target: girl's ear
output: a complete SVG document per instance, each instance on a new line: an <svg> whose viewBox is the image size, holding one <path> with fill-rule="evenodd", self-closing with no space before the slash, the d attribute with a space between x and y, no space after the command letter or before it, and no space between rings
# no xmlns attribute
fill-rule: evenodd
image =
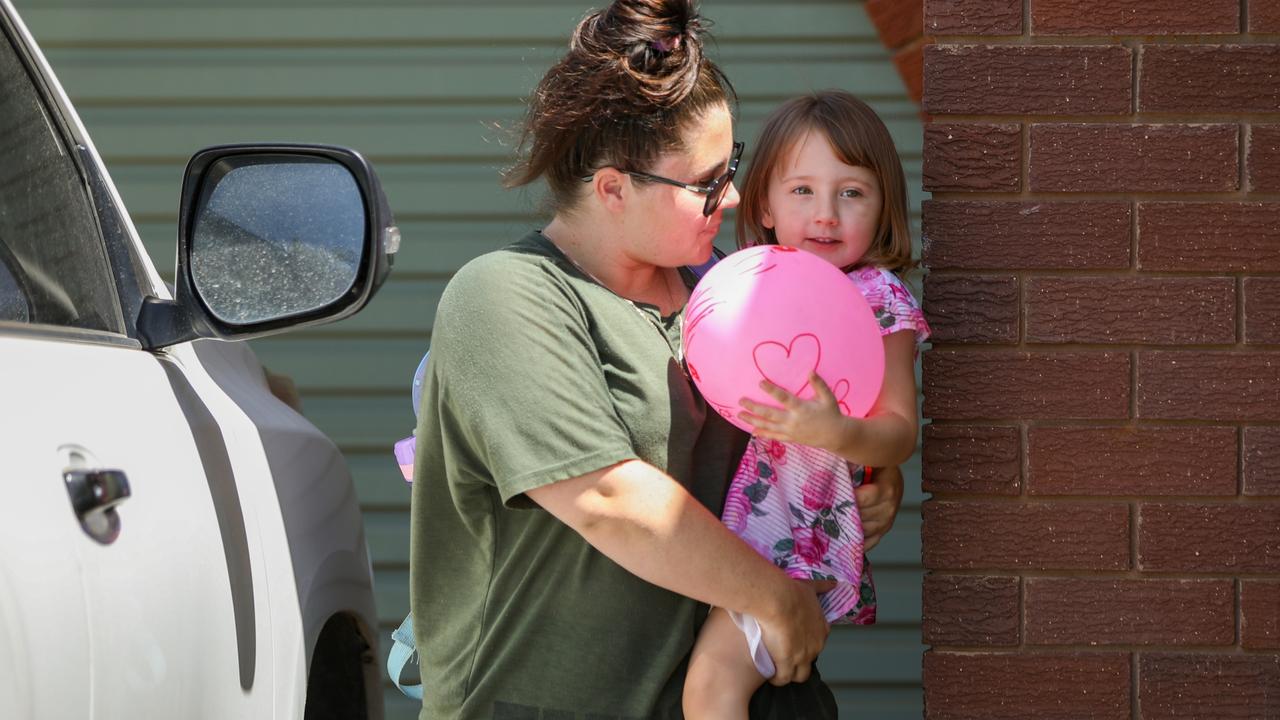
<svg viewBox="0 0 1280 720"><path fill-rule="evenodd" d="M775 224L772 218L772 216L766 203L762 209L761 222L762 226L771 230L775 229Z"/></svg>
<svg viewBox="0 0 1280 720"><path fill-rule="evenodd" d="M621 212L625 205L625 199L626 189L629 185L629 178L623 173L612 167L605 167L596 171L593 180L593 193L605 208L613 212Z"/></svg>

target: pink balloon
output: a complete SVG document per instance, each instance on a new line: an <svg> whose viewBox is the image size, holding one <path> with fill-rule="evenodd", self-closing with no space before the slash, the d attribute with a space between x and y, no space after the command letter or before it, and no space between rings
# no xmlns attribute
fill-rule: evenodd
<svg viewBox="0 0 1280 720"><path fill-rule="evenodd" d="M743 396L775 407L778 403L758 388L764 378L807 400L815 395L808 376L814 369L833 391L842 412L853 417L864 417L879 394L884 372L884 345L872 310L853 281L823 259L801 250L764 244L742 250L723 258L703 277L693 291L684 315L683 344L689 373L710 405L732 423L749 432L752 428L737 417Z"/></svg>

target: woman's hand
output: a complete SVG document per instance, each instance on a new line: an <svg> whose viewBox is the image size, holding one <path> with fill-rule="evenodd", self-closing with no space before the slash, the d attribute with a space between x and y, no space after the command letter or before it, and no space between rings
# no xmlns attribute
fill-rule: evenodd
<svg viewBox="0 0 1280 720"><path fill-rule="evenodd" d="M898 466L872 469L870 481L854 489L855 499L862 519L864 536L864 551L870 551L891 528L899 510L904 490L904 478Z"/></svg>
<svg viewBox="0 0 1280 720"><path fill-rule="evenodd" d="M788 580L783 586L786 590L777 607L777 611L766 616L756 618L761 627L763 642L774 664L776 672L769 682L777 687L794 682L804 682L809 678L813 662L823 649L830 629L816 595L834 588L835 583L831 581Z"/></svg>
<svg viewBox="0 0 1280 720"><path fill-rule="evenodd" d="M753 434L762 438L804 444L833 451L843 443L852 423L859 422L842 414L837 400L825 381L815 372L810 375L810 384L816 393L812 399L804 400L767 380L760 382L760 388L782 406L776 407L756 402L744 397L739 402L745 410L739 413L739 418L753 426Z"/></svg>

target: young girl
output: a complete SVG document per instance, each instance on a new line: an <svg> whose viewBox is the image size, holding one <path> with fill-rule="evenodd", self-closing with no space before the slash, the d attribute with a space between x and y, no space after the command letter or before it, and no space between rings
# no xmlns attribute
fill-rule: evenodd
<svg viewBox="0 0 1280 720"><path fill-rule="evenodd" d="M829 387L816 374L810 379L817 396L805 401L766 381L760 387L776 401L776 407L743 399L741 417L756 429L730 487L722 519L734 532L794 577L837 580L837 586L819 598L829 623L871 624L875 618L874 590L864 557L862 525L852 491L869 476L869 468L897 465L909 458L917 443L917 421L914 364L918 345L930 333L919 307L898 275L912 266L905 177L893 143L883 123L868 106L846 92L826 91L788 101L766 120L742 194L737 226L740 245L777 244L813 252L842 270L858 286L876 314L884 340L885 374L881 394L865 419L844 417ZM683 707L687 718L746 718L749 697L774 671L756 620L714 607L697 640L686 679Z"/></svg>

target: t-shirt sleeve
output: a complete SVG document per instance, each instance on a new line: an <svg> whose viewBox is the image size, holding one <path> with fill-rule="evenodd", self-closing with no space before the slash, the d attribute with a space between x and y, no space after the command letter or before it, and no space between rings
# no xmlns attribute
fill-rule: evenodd
<svg viewBox="0 0 1280 720"><path fill-rule="evenodd" d="M614 408L589 328L577 296L541 264L502 251L471 262L453 278L442 297L434 325L429 369L433 391L424 401L423 415L434 409L436 416L422 421L438 423L445 463L455 472L495 485L505 505L529 507L525 491L581 475L636 457L630 436Z"/></svg>
<svg viewBox="0 0 1280 720"><path fill-rule="evenodd" d="M878 273L868 282L862 285L864 294L876 317L882 335L887 335L903 330L911 330L915 333L916 345L922 344L932 334L920 306L908 286L897 276L886 270L878 269Z"/></svg>

